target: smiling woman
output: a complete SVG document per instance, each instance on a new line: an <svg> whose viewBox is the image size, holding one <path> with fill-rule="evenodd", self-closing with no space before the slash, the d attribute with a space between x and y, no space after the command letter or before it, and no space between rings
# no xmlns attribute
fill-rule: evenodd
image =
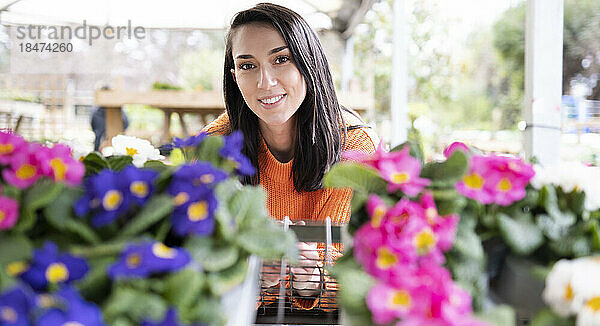
<svg viewBox="0 0 600 326"><path fill-rule="evenodd" d="M351 188L323 189L322 180L324 173L335 163L341 160L343 150L358 150L373 154L379 142L377 135L354 112L339 105L327 60L317 36L301 16L287 8L269 3L261 3L250 9L240 12L234 17L227 37L225 55L223 88L227 111L202 130L210 133L227 134L240 130L244 137L242 152L249 158L258 172L254 175L246 177L243 181L247 184L261 185L267 192L267 206L274 219L283 220L286 215L293 221L323 221L329 216L334 224L347 223L350 215Z"/></svg>

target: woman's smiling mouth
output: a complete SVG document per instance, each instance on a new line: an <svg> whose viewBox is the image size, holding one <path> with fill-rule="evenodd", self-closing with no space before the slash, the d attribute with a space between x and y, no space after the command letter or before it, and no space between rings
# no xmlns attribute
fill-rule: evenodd
<svg viewBox="0 0 600 326"><path fill-rule="evenodd" d="M260 99L258 101L261 105L262 106L267 109L271 109L276 107L280 105L285 99L287 96L287 94L281 94L276 96Z"/></svg>

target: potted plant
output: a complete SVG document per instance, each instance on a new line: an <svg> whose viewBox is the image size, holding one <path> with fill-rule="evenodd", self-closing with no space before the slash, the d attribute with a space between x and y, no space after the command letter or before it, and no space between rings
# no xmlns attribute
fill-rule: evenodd
<svg viewBox="0 0 600 326"><path fill-rule="evenodd" d="M252 281L249 265L255 274L258 267L252 255L268 258L294 257L296 250L294 234L284 231L270 220L265 204L265 192L258 187L244 186L237 179L238 173L249 173L238 147L241 135L235 134L227 137L200 135L185 139L176 139L174 147L189 160L172 166L150 158L159 158L157 151L148 142L123 136L113 141L114 154L107 158L96 152L87 155L81 162L72 158L69 148L59 144L49 147L27 142L15 133L0 133L0 161L2 191L0 217L0 320L21 325L221 325L226 324L228 307L222 306L228 293L246 293L254 304L255 295L248 286Z"/></svg>

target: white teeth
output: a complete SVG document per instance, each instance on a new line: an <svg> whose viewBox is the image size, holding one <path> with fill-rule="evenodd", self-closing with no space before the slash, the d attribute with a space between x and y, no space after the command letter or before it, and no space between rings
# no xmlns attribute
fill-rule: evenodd
<svg viewBox="0 0 600 326"><path fill-rule="evenodd" d="M280 100L285 95L282 95L268 99L258 100L266 104L272 104Z"/></svg>

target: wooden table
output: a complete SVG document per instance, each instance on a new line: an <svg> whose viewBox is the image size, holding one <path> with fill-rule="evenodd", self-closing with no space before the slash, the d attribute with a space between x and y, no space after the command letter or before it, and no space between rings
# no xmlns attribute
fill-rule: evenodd
<svg viewBox="0 0 600 326"><path fill-rule="evenodd" d="M163 132L161 138L162 143L170 142L170 134L171 114L175 112L179 115L184 136L189 136L189 132L182 117L184 113L192 113L200 115L204 124L208 123L205 116L219 114L225 111L224 99L221 91L191 91L169 90L155 90L143 92L135 92L119 90L97 90L95 94L95 104L102 107L106 107L106 132L109 142L115 136L121 133L123 129L123 125L121 109L124 104L140 104L160 108L165 113ZM337 93L340 103L361 113L374 108L374 100L372 94L357 92Z"/></svg>

